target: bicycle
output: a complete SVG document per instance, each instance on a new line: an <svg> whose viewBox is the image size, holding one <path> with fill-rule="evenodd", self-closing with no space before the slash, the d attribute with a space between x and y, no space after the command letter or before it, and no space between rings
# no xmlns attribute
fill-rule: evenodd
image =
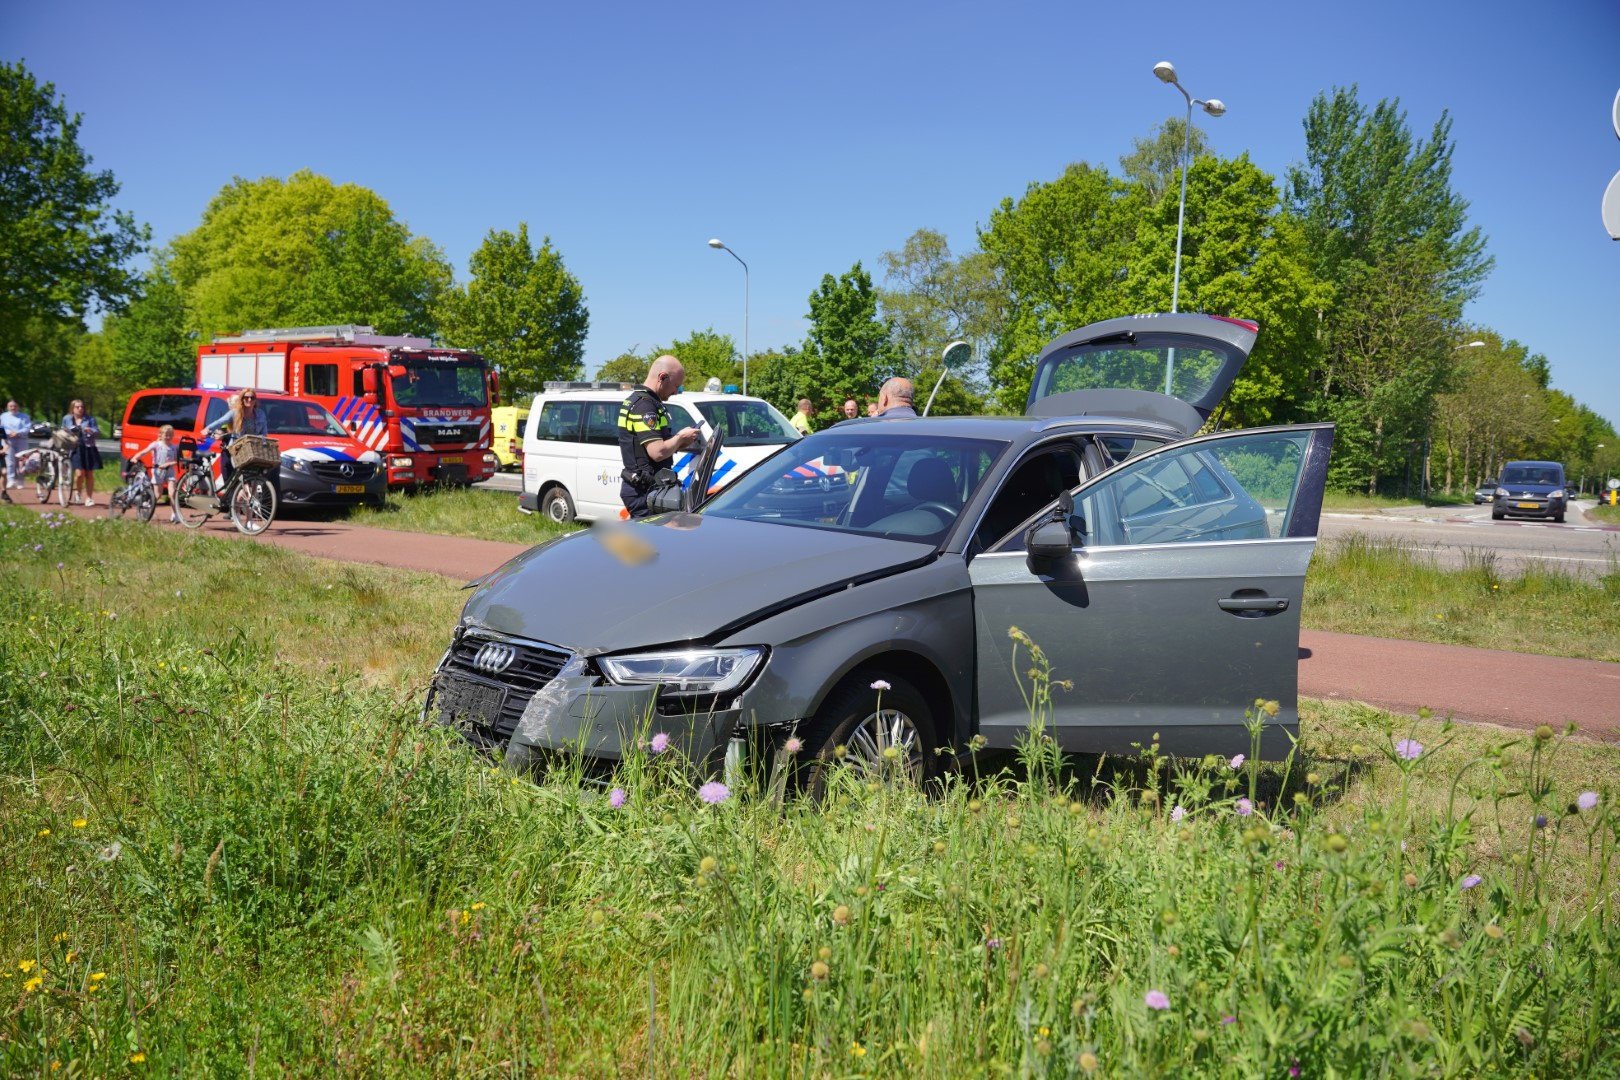
<svg viewBox="0 0 1620 1080"><path fill-rule="evenodd" d="M44 445L33 447L17 455L16 467L19 478L30 479L34 482L37 499L41 503L48 503L54 493L59 506L68 506L73 477L70 453L78 444L78 435L54 426L48 440Z"/></svg>
<svg viewBox="0 0 1620 1080"><path fill-rule="evenodd" d="M109 496L108 509L109 517L121 517L126 510L133 510L137 519L143 523L150 522L156 505L156 491L149 472L141 462L131 461L125 466L124 473L126 484Z"/></svg>
<svg viewBox="0 0 1620 1080"><path fill-rule="evenodd" d="M175 504L182 523L188 529L198 529L217 513L227 512L236 528L245 535L257 536L273 522L278 505L278 494L270 478L272 471L279 468L279 447L276 441L256 436L240 436L229 447L235 469L230 478L216 494L213 466L220 452L198 452L194 439L182 439L178 445L182 471L176 487Z"/></svg>

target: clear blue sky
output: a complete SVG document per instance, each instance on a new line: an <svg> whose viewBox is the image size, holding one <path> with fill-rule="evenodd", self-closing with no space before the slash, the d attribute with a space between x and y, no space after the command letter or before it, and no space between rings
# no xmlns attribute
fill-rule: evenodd
<svg viewBox="0 0 1620 1080"><path fill-rule="evenodd" d="M752 265L752 348L801 341L807 297L824 273L876 261L919 226L943 230L960 250L1000 200L1080 159L1115 166L1134 138L1182 108L1179 96L1150 75L1154 61L1172 59L1193 94L1225 99L1230 113L1205 124L1217 152L1245 152L1274 174L1302 156L1301 119L1317 91L1357 82L1366 101L1398 95L1421 133L1447 108L1454 118L1455 178L1498 263L1469 317L1550 356L1555 383L1620 425L1620 248L1601 229L1599 199L1620 158L1608 111L1620 82L1620 2L1563 0L1551 3L1141 4L1060 3L568 4L44 3L0 0L0 57L23 60L85 116L82 142L124 184L119 204L150 224L159 243L195 226L209 197L234 176L286 175L301 167L377 190L414 232L440 243L464 279L467 258L488 229L528 221L533 234L549 234L585 287L592 321L586 356L591 369L630 346L648 347L709 325L742 338L742 269L704 241L721 236Z"/></svg>

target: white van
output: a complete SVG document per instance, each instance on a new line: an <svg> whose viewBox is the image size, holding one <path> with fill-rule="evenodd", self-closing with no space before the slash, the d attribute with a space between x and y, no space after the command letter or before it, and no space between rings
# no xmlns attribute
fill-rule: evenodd
<svg viewBox="0 0 1620 1080"><path fill-rule="evenodd" d="M524 433L523 486L518 505L526 512L539 512L558 522L620 518L623 507L619 494L622 468L617 426L620 406L635 386L615 383L547 383L530 408ZM688 426L697 427L706 441L717 430L724 433L724 445L713 472L711 489L723 487L783 446L802 438L779 411L762 399L729 393L681 392L665 402L673 432ZM698 447L678 454L671 466L685 483L690 480Z"/></svg>

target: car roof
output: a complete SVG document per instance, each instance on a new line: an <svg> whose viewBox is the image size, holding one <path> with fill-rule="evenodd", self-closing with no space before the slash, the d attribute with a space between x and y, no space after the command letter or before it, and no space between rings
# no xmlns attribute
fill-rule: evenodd
<svg viewBox="0 0 1620 1080"><path fill-rule="evenodd" d="M137 397L156 394L196 394L227 399L248 388L183 387L173 388L149 388L138 390L131 395L131 400ZM257 394L269 400L289 401L319 406L319 402L309 398L273 391L251 388Z"/></svg>
<svg viewBox="0 0 1620 1080"><path fill-rule="evenodd" d="M1550 461L1532 460L1511 460L1504 463L1504 469L1510 466L1518 465L1540 467L1563 468L1562 463Z"/></svg>
<svg viewBox="0 0 1620 1080"><path fill-rule="evenodd" d="M634 386L627 389L601 388L579 388L543 390L534 395L534 399L564 399L578 397L583 400L622 400L641 386ZM670 402L699 404L717 401L740 401L764 403L764 399L750 395L732 394L700 391L696 392L683 391L671 396Z"/></svg>
<svg viewBox="0 0 1620 1080"><path fill-rule="evenodd" d="M865 425L893 426L896 432L922 430L949 438L994 438L1009 441L1067 430L1079 433L1102 431L1136 433L1169 439L1179 439L1179 432L1170 426L1137 418L1084 415L1057 417L1002 416L966 416L902 418L862 417L842 421L824 430Z"/></svg>

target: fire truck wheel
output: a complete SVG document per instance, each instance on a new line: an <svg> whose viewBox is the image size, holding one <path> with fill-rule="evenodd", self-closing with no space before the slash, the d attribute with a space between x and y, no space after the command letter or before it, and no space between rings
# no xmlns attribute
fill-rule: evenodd
<svg viewBox="0 0 1620 1080"><path fill-rule="evenodd" d="M561 525L575 521L575 506L565 487L558 485L550 488L542 498L541 503L542 512L546 518Z"/></svg>

